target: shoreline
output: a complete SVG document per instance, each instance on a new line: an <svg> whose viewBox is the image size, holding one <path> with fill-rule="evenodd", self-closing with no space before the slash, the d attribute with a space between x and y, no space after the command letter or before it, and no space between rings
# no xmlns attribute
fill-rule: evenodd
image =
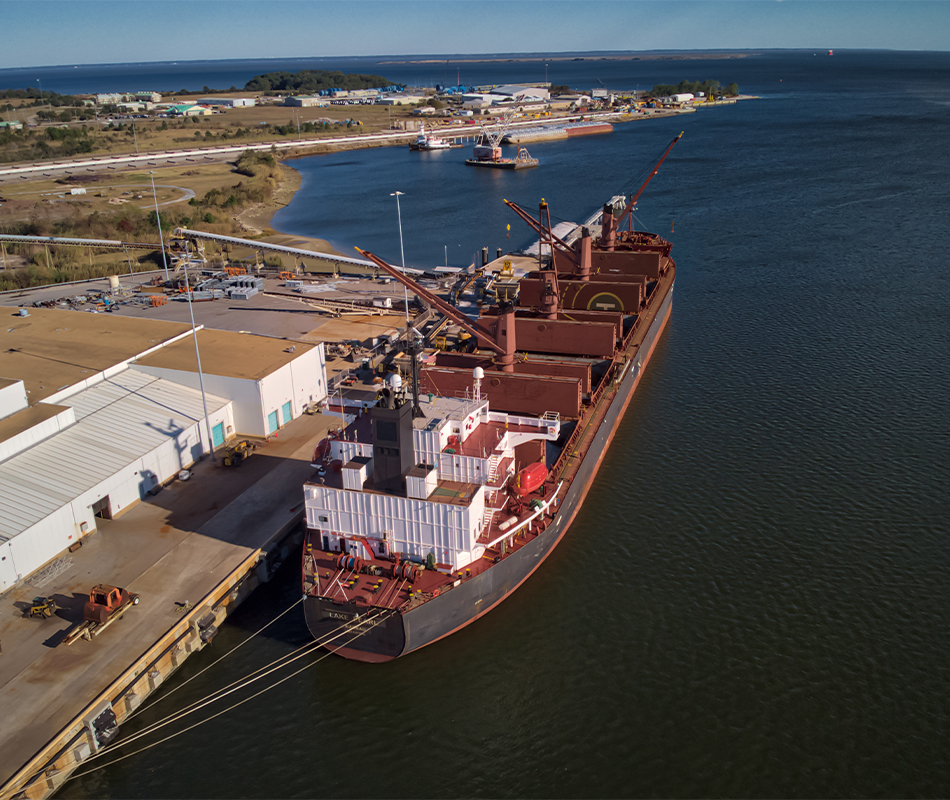
<svg viewBox="0 0 950 800"><path fill-rule="evenodd" d="M317 252L339 255L347 255L334 249L328 240L316 237L284 233L277 230L273 225L273 221L279 211L291 203L302 184L302 174L282 160L280 164L281 174L277 188L270 202L254 205L235 216L235 220L250 237L258 237L270 243L307 249L313 248Z"/></svg>

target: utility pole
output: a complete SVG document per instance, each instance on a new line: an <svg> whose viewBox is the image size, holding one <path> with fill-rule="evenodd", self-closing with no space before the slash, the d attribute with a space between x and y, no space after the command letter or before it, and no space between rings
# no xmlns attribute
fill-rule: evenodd
<svg viewBox="0 0 950 800"><path fill-rule="evenodd" d="M153 172L149 171L153 192L153 196L155 203L156 222L158 227L160 237L160 241L166 284L169 280L167 261L163 241L163 235L160 222L160 217L158 208L157 195L154 182Z"/></svg>

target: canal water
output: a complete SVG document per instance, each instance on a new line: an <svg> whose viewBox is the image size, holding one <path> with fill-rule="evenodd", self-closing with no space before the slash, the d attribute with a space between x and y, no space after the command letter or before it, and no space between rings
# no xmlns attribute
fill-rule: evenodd
<svg viewBox="0 0 950 800"><path fill-rule="evenodd" d="M393 147L301 159L302 191L275 221L283 232L326 237L346 252L356 244L395 262L401 257L394 192L399 190L407 264L466 264L480 247L521 247L531 238L501 198L532 208L544 197L558 218L579 220L619 190L634 188L677 132L686 133L641 199L636 225L669 237L679 267L673 316L579 516L557 551L515 595L477 623L428 648L386 665L363 665L331 657L220 718L66 785L63 797L938 797L950 794L950 547L947 402L950 347L950 283L946 242L950 164L950 54L839 52L764 53L742 59L676 62L582 62L550 78L557 82L624 87L711 77L762 97L673 119L630 123L607 135L529 146L540 168L511 174L465 168L466 150L426 154ZM124 736L307 642L301 613L293 611L248 645L127 725ZM299 598L298 570L290 563L225 625L212 647L188 661L172 685L180 685Z"/></svg>

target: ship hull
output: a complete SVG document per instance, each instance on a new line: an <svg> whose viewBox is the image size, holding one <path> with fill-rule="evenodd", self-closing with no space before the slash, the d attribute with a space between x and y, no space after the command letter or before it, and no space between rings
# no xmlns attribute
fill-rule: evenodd
<svg viewBox="0 0 950 800"><path fill-rule="evenodd" d="M585 456L551 522L541 534L488 569L416 607L401 613L392 613L358 634L341 635L338 640L328 643L327 648L347 658L369 662L382 662L410 653L453 633L473 622L491 610L511 594L539 567L560 541L577 515L618 426L671 314L674 282L670 286L631 363L593 439L587 447ZM307 624L315 638L322 640L340 630L340 626L366 612L354 604L334 602L324 598L308 596L304 602Z"/></svg>

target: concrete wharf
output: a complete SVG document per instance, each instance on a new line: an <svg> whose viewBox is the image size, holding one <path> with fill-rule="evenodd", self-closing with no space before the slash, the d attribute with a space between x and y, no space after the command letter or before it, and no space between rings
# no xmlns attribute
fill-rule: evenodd
<svg viewBox="0 0 950 800"><path fill-rule="evenodd" d="M98 746L90 722L111 704L119 725L192 654L207 646L201 635L211 624L218 625L259 583L267 580L282 560L299 557L296 548L304 506L301 487L312 472L310 461L315 445L329 429L341 426L339 416L302 415L261 446L238 470L206 457L195 465L188 482L174 481L117 519L108 521L75 552L61 559L63 570L39 587L25 583L4 594L0 606L0 707L5 715L0 735L0 799L50 797ZM122 586L141 595L141 602L99 638L58 647L68 631L82 619L83 604L92 585L101 582ZM51 619L31 619L24 614L34 595L54 596L59 609Z"/></svg>

